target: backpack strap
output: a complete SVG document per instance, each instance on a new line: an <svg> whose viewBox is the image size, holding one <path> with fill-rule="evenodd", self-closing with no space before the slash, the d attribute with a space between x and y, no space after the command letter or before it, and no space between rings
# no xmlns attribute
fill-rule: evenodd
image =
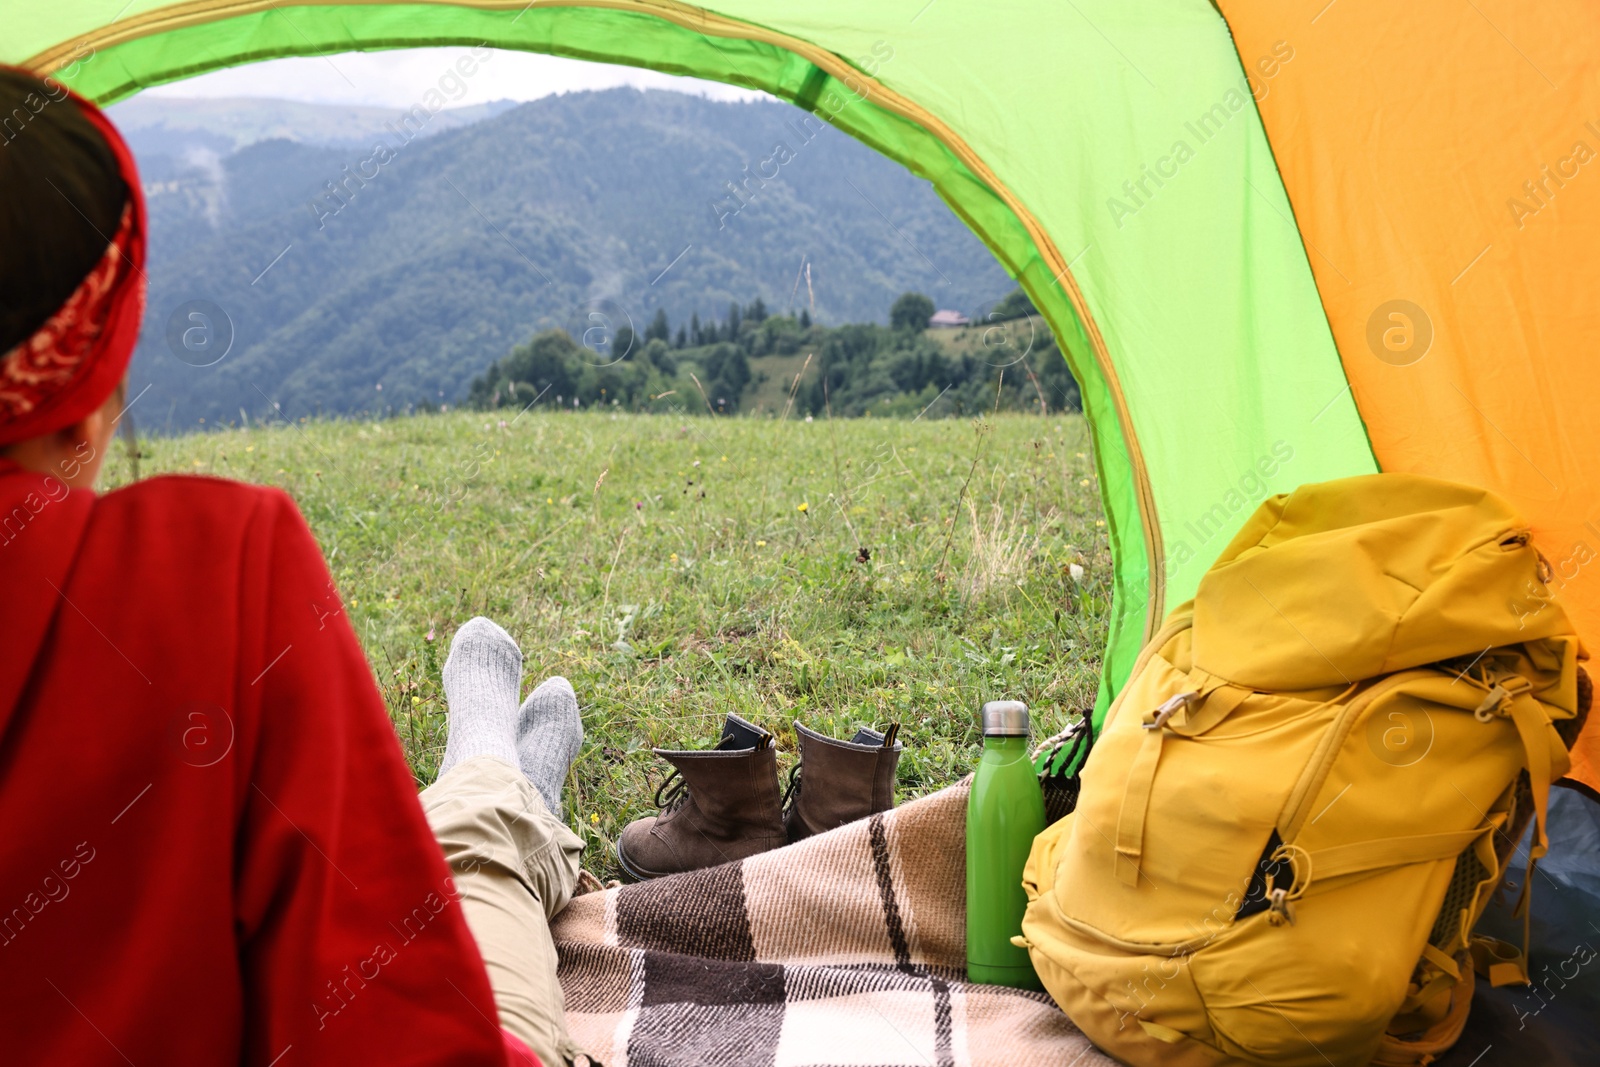
<svg viewBox="0 0 1600 1067"><path fill-rule="evenodd" d="M1496 682L1473 714L1483 722L1495 717L1509 717L1515 725L1524 748L1534 804L1536 831L1529 850L1531 883L1532 865L1549 851L1546 821L1549 792L1552 784L1565 775L1570 768L1570 756L1542 703L1532 695L1532 684L1520 676L1509 676Z"/></svg>
<svg viewBox="0 0 1600 1067"><path fill-rule="evenodd" d="M1492 823L1472 830L1384 838L1331 847L1306 853L1308 870L1304 882L1309 885L1311 877L1331 878L1426 862L1456 858L1480 838L1495 829ZM1296 878L1297 888L1304 888Z"/></svg>
<svg viewBox="0 0 1600 1067"><path fill-rule="evenodd" d="M1185 681L1194 686L1171 697L1158 707L1145 713L1141 722L1143 740L1130 766L1114 844L1114 872L1119 881L1133 889L1138 885L1146 818L1155 775L1165 736L1170 733L1184 738L1193 738L1213 728L1235 710L1252 691L1226 682L1198 669L1189 672Z"/></svg>
<svg viewBox="0 0 1600 1067"><path fill-rule="evenodd" d="M1411 1067L1433 1063L1456 1043L1465 1027L1473 998L1474 984L1473 969L1449 958L1435 948L1430 956L1425 950L1425 959L1434 964L1435 978L1408 998L1407 1005L1412 1008L1438 994L1447 982L1450 988L1450 998L1444 1016L1420 1033L1398 1034L1386 1031L1370 1067ZM1445 963L1452 965L1447 971Z"/></svg>

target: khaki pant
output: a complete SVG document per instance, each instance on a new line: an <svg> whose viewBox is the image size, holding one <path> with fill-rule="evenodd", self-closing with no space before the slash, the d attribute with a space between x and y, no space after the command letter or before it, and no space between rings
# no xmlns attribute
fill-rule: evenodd
<svg viewBox="0 0 1600 1067"><path fill-rule="evenodd" d="M530 1046L547 1067L569 1065L584 1054L574 1045L566 1029L563 994L557 979L557 957L547 923L570 901L578 877L582 840L550 812L539 794L515 767L493 757L476 757L456 765L420 795L424 811L450 865L468 924L476 940L492 986L501 1025Z"/></svg>

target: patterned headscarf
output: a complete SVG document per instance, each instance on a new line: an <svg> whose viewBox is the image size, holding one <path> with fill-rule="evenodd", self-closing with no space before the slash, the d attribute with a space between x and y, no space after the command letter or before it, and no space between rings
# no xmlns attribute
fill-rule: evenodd
<svg viewBox="0 0 1600 1067"><path fill-rule="evenodd" d="M48 434L82 420L103 404L123 378L138 338L145 300L146 215L137 170L129 148L102 110L70 92L66 99L53 101L45 106L77 106L102 135L114 155L130 195L115 233L107 236L106 251L76 289L37 331L0 356L0 446ZM49 241L52 235L40 232L36 240Z"/></svg>

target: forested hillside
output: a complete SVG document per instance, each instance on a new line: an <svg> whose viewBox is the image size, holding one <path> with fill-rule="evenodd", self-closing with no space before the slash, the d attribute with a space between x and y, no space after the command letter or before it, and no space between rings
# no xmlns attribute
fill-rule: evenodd
<svg viewBox="0 0 1600 1067"><path fill-rule="evenodd" d="M815 329L853 322L884 322L891 302L908 289L927 293L937 305L978 314L1013 288L1003 270L923 181L795 108L774 102L724 103L673 93L614 90L553 97L503 110L463 127L381 125L363 148L276 137L227 153L215 140L196 145L205 123L146 123L136 135L153 219L149 313L134 368L134 391L153 386L137 408L142 425L157 430L251 415L392 410L464 400L471 381L516 346L551 328L579 337L594 306L641 336L660 310L676 330L693 316L725 321L729 306L757 301L797 329L804 310ZM750 397L782 375L759 362L794 348L796 334L774 335L775 325L733 341L751 363ZM841 336L812 366L848 364L861 349ZM774 178L757 174L780 142L791 150ZM704 372L709 354L677 357ZM326 136L330 124L306 122L309 136Z"/></svg>
<svg viewBox="0 0 1600 1067"><path fill-rule="evenodd" d="M692 319L677 327L661 309L640 336L625 326L616 329L600 314L576 339L566 330L545 330L515 349L472 383L469 400L478 407L607 406L633 411L736 412L937 417L1003 410L1056 412L1081 410L1080 395L1050 332L1018 289L975 325L956 329L928 329L933 302L923 294L905 293L891 306L889 327L871 323L826 327L814 323L807 312L772 316L759 298L742 308L734 303L722 319Z"/></svg>

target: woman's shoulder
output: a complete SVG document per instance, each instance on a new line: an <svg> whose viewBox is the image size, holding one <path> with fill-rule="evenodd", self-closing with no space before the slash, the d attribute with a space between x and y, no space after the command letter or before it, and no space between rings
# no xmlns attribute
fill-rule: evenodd
<svg viewBox="0 0 1600 1067"><path fill-rule="evenodd" d="M94 524L119 528L136 537L140 532L151 532L173 540L242 539L253 530L276 526L286 519L298 526L305 525L292 498L281 489L201 475L158 475L108 492L95 499Z"/></svg>

